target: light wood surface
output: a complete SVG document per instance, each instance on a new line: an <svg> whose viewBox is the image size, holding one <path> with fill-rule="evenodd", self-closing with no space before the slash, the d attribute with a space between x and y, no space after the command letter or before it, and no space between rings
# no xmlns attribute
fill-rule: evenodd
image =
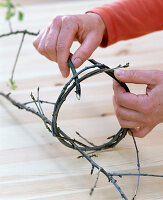
<svg viewBox="0 0 163 200"><path fill-rule="evenodd" d="M95 191L92 197L89 196L89 192L95 181L97 170L93 176L90 175L91 165L84 159L77 159L79 153L73 150L67 148L58 142L58 140L50 135L39 118L31 114L16 108L8 102L2 97L0 97L0 200L77 200L112 200L121 199L119 194L111 183L108 183L106 177L101 175ZM72 136L76 130L91 140L99 144L104 142L108 136L116 132L119 128L114 112L112 104L112 79L104 75L98 75L87 80L81 84L82 88L82 97L80 102L76 100L75 93L70 94L70 96L64 104L60 114L59 124L65 132ZM38 86L40 86L40 98L46 100L55 102L63 86L69 79L62 79L56 63L51 62L38 54L32 46L33 36L26 36L25 41L18 64L15 75L15 79L18 86L17 90L12 92L12 97L22 102L29 101L31 90L35 95ZM163 69L163 32L157 32L140 38L118 43L106 49L99 48L91 57L112 67L130 62L131 69ZM37 31L43 28L57 15L79 13L83 13L87 10L108 1L69 1L63 2L57 3L28 5L21 8L25 14L24 22L19 23L14 19L13 24L14 30L26 28L31 31ZM141 169L142 173L163 174L163 125L160 124L146 137L142 139L136 139L140 153ZM131 137L127 135L124 140L113 149L105 152L99 153L95 161L105 168L108 172L137 172L135 148ZM11 92L7 86L7 82L10 75L15 56L20 40L20 36L12 36L0 39L0 91ZM150 200L163 199L163 179L148 177L141 177L140 182L140 186L137 198L139 200ZM122 178L117 178L119 184L130 200L133 196L137 182L136 177L124 177ZM4 33L8 32L8 26L3 19L4 11L0 12L0 32ZM133 92L138 93L144 92L144 86L129 85ZM53 106L43 106L46 115L51 119ZM79 46L75 43L72 48L72 53ZM83 66L88 65L87 61ZM105 116L100 116L105 113Z"/></svg>

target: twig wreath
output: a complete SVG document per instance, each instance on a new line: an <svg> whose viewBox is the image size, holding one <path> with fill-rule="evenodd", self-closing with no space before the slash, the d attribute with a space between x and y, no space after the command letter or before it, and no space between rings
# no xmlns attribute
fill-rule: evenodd
<svg viewBox="0 0 163 200"><path fill-rule="evenodd" d="M111 69L107 66L96 61L92 59L89 60L93 65L85 67L85 68L81 70L77 73L71 61L70 56L68 60L68 65L71 69L73 73L73 77L66 83L61 92L55 104L53 113L52 124L52 131L53 135L57 137L60 141L62 143L66 146L70 148L74 148L74 146L69 142L66 139L62 138L62 136L66 138L67 137L65 133L57 126L57 120L59 111L62 105L71 91L76 87L76 95L78 99L80 99L81 91L80 82L84 81L84 80L93 76L104 72L105 73L114 79L128 92L129 92L129 90L126 84L117 80L115 76L114 75L114 69ZM90 146L84 144L76 140L74 141L80 145L81 150L86 151L98 151L106 149L112 148L117 144L126 136L128 129L126 128L121 128L117 133L109 138L107 138L111 140L110 141L101 145L97 146L98 145L92 145L89 141ZM91 71L90 71L79 78L77 77L89 69L95 69ZM115 68L124 68L129 66L128 62L127 64L123 66L119 65L119 66Z"/></svg>
<svg viewBox="0 0 163 200"><path fill-rule="evenodd" d="M39 87L37 90L37 98L35 98L31 91L31 95L32 101L27 102L23 103L17 101L11 97L11 93L7 94L3 92L0 92L0 95L7 99L11 103L19 109L23 109L27 111L40 117L48 131L55 137L64 145L77 151L82 155L77 158L84 157L91 165L91 174L93 174L95 167L98 171L97 176L94 184L90 191L91 196L96 187L100 174L103 173L107 177L108 181L112 183L120 194L123 199L128 200L126 195L119 186L117 182L114 177L115 176L121 177L126 176L138 176L136 190L133 199L136 197L139 185L139 180L140 176L146 176L159 177L163 178L163 175L146 174L140 173L140 168L139 153L134 136L131 129L127 128L122 128L115 134L107 138L109 141L105 143L100 145L96 145L89 141L77 132L76 133L80 138L84 140L84 143L81 142L75 139L70 138L58 125L57 122L58 116L60 109L67 97L74 88L76 88L76 95L79 100L82 92L81 90L80 83L86 79L101 73L105 73L109 76L114 79L128 92L130 91L126 84L118 80L114 75L114 70L118 68L124 68L129 66L128 62L125 66L118 65L116 68L111 68L92 59L88 60L93 64L84 68L77 72L76 71L71 61L70 56L68 60L68 65L72 72L73 76L64 86L56 102L57 103L41 100L40 101L39 94ZM131 133L136 151L137 165L138 169L138 173L111 173L107 172L104 168L97 164L92 158L97 155L93 154L98 151L109 149L114 147L126 136L127 132ZM11 22L9 22L10 32L5 34L0 35L0 38L5 37L12 35L18 34L22 34L22 39L19 46L16 56L14 64L12 68L11 78L9 80L11 89L16 89L15 80L14 82L13 77L15 70L16 66L24 40L25 35L30 35L35 36L39 34L25 30L20 30L14 31L11 28ZM44 113L41 104L51 104L54 108L52 115L52 120L50 120L46 117ZM28 105L35 103L36 109ZM10 0L6 1L11 4ZM81 74L84 72L84 75Z"/></svg>

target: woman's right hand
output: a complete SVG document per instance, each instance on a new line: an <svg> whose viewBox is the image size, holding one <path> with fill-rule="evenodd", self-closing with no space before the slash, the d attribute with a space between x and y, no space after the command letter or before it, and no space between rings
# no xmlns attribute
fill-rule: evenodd
<svg viewBox="0 0 163 200"><path fill-rule="evenodd" d="M75 52L72 57L72 61L75 67L78 68L84 62L89 58L94 51L100 44L102 40L105 30L105 26L103 21L100 16L94 13L88 13L86 14L77 15L59 16L55 17L51 24L42 32L38 36L35 40L33 44L40 54L44 55L47 58L58 63L60 70L63 76L66 77L69 75L69 70L67 62L68 58L70 54L70 49L73 42L77 40L81 45Z"/></svg>

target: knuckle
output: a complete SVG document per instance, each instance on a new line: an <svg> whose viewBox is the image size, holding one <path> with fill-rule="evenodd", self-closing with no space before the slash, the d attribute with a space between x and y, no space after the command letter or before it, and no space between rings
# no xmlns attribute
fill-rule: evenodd
<svg viewBox="0 0 163 200"><path fill-rule="evenodd" d="M77 23L78 25L78 17L73 15L69 15L67 16L63 16L62 19L62 23L66 30L68 31L73 30L77 30L78 28Z"/></svg>
<svg viewBox="0 0 163 200"><path fill-rule="evenodd" d="M53 24L60 23L62 18L61 16L56 16L53 20L52 22Z"/></svg>
<svg viewBox="0 0 163 200"><path fill-rule="evenodd" d="M66 47L65 43L61 41L57 43L57 51L66 51L67 48Z"/></svg>
<svg viewBox="0 0 163 200"><path fill-rule="evenodd" d="M137 77L137 71L135 70L129 70L131 71L127 71L129 72L128 75L130 79L131 80L135 80Z"/></svg>
<svg viewBox="0 0 163 200"><path fill-rule="evenodd" d="M162 76L159 75L161 75L161 71L157 70L152 70L151 77L150 76L151 80L150 79L151 83L155 83L160 80L159 79L160 77L162 80Z"/></svg>
<svg viewBox="0 0 163 200"><path fill-rule="evenodd" d="M69 24L67 25L71 24L74 24L76 22L77 18L76 16L72 15L66 15L68 16L63 16L62 18L62 22L65 24Z"/></svg>

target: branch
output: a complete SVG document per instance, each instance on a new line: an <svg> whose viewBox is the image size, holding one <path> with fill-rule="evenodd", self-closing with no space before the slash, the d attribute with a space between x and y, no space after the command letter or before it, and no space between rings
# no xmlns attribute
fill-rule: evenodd
<svg viewBox="0 0 163 200"><path fill-rule="evenodd" d="M96 187L97 183L99 179L100 171L101 173L101 168L99 168L96 179L94 186L92 187L90 191L90 195L92 195L94 191L94 190Z"/></svg>
<svg viewBox="0 0 163 200"><path fill-rule="evenodd" d="M30 107L28 107L25 105L21 103L16 101L12 98L10 97L11 93L6 94L2 92L0 92L0 95L7 99L7 100L15 106L20 109L27 110L25 111L30 112L36 115L43 120L44 124L48 125L47 124L51 126L51 121L46 117L39 112L34 109ZM49 130L50 132L52 131L50 130Z"/></svg>
<svg viewBox="0 0 163 200"><path fill-rule="evenodd" d="M5 37L12 35L21 34L26 34L34 36L36 36L40 33L39 32L35 33L36 32L31 32L27 30L20 30L16 31L12 31L8 33L2 34L1 33L0 38Z"/></svg>
<svg viewBox="0 0 163 200"><path fill-rule="evenodd" d="M41 100L39 100L40 103L43 104L43 103L48 104L55 105L55 103L47 101ZM25 105L31 104L34 103L33 101L29 101L29 102L22 103ZM36 103L37 101L38 103L38 100L35 100Z"/></svg>
<svg viewBox="0 0 163 200"><path fill-rule="evenodd" d="M129 129L130 132L132 136L134 143L134 144L136 151L137 161L138 173L139 175L138 176L137 185L134 197L133 196L133 200L134 200L137 194L139 186L140 178L140 164L139 157L139 153L136 142L135 137L134 137L132 129Z"/></svg>
<svg viewBox="0 0 163 200"><path fill-rule="evenodd" d="M154 177L163 178L163 175L152 174L140 173L111 173L112 176L120 176L118 177L127 176L145 176Z"/></svg>
<svg viewBox="0 0 163 200"><path fill-rule="evenodd" d="M12 82L13 80L13 78L16 66L20 53L24 40L25 36L25 33L23 33L22 37L18 50L14 64L12 69L11 78Z"/></svg>
<svg viewBox="0 0 163 200"><path fill-rule="evenodd" d="M112 148L116 145L126 136L127 132L132 130L125 128L127 129L122 128L114 135L110 137L110 141L100 145L95 145L79 134L78 135L89 145L83 144L83 143L71 138L65 133L57 126L57 120L59 111L63 103L66 99L69 94L73 89L78 84L82 81L90 77L104 72L110 76L118 82L125 90L129 92L129 90L126 84L116 79L114 75L114 69L123 67L127 67L127 64L123 66L120 65L115 68L111 69L107 66L99 63L93 60L90 60L94 65L86 67L78 72L74 73L73 77L66 83L61 92L58 98L56 103L47 102L42 100L42 103L47 103L54 104L54 108L52 116L52 122L45 116L43 111L41 107L41 101L39 98L39 89L38 87L37 98L36 100L32 95L33 102L20 103L16 101L10 97L10 93L6 94L0 91L0 95L7 99L9 101L15 106L20 109L23 109L36 115L42 119L46 127L61 143L70 148L77 150L81 155L83 157L90 163L92 167L91 170L91 174L93 174L94 168L98 169L97 177L95 183L90 192L92 194L97 184L99 177L100 173L103 173L107 177L108 181L112 183L120 194L123 199L128 200L127 197L119 186L117 182L112 176L120 176L118 177L127 176L138 176L138 181L136 190L135 194L133 198L134 199L137 193L138 188L139 184L139 180L140 176L146 176L163 177L163 175L144 174L140 173L140 167L139 154L135 139L131 131L136 151L137 159L138 173L110 173L96 163L92 158L90 154L98 151L107 149ZM79 78L78 79L78 83L74 81L83 71L93 69ZM26 105L31 103L35 103L36 107L37 107L38 111ZM48 127L51 126L51 129Z"/></svg>

